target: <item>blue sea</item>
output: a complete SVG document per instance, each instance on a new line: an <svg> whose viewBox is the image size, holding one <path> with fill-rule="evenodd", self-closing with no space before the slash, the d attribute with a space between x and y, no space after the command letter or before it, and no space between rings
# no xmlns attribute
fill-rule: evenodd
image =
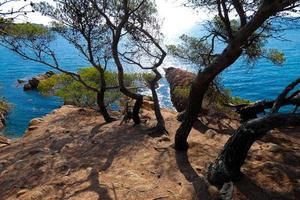
<svg viewBox="0 0 300 200"><path fill-rule="evenodd" d="M300 74L300 30L288 30L281 34L290 41L277 40L273 39L268 42L267 47L276 48L284 52L286 57L286 61L283 66L279 67L274 65L265 59L258 60L254 66L250 66L241 59L225 71L221 76L223 85L227 88L231 89L233 95L252 100L272 99L276 97L281 90L290 82L297 78ZM37 63L28 61L21 58L3 47L0 47L0 67L1 71L0 76L0 96L12 104L12 108L7 118L6 128L1 132L6 136L12 138L20 137L28 127L28 122L33 118L43 116L64 103L57 97L47 97L40 95L37 91L24 92L22 85L17 84L17 79L27 79L35 75L51 70L50 68ZM89 66L88 62L83 59L74 48L60 37L52 46L58 54L60 64L66 69L75 70L82 67ZM161 103L163 107L173 108L170 101L168 84L165 79L161 81L158 91ZM168 56L162 67L179 67L193 71L192 67ZM191 29L191 33L197 33L197 29Z"/></svg>

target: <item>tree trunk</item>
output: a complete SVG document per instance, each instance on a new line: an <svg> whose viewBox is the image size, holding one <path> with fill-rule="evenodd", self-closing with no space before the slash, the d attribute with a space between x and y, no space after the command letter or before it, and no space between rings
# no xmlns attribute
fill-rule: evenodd
<svg viewBox="0 0 300 200"><path fill-rule="evenodd" d="M183 151L188 149L188 146L187 139L192 128L193 124L197 118L200 111L201 111L202 103L204 96L204 95L208 88L211 82L208 80L204 82L202 82L194 81L191 87L190 96L189 94L189 99L186 111L184 113L184 118L182 123L179 128L176 132L175 139L175 149L177 150L181 150Z"/></svg>
<svg viewBox="0 0 300 200"><path fill-rule="evenodd" d="M263 100L265 101L260 101L248 104L236 105L226 105L233 108L237 110L235 111L240 115L241 121L245 122L249 120L257 118L257 115L260 113L265 113L265 110L268 109L272 109L275 103L275 100L270 101L268 100ZM283 100L282 99L281 106L291 105L295 106L299 106L300 104L300 93L298 90L298 95L287 98Z"/></svg>
<svg viewBox="0 0 300 200"><path fill-rule="evenodd" d="M175 140L175 149L184 151L188 149L187 139L194 123L201 109L204 96L208 89L210 85L216 76L229 66L236 61L241 54L242 50L239 46L235 46L229 45L223 52L215 61L212 65L206 68L202 71L199 71L195 79L192 84L190 93L189 95L187 108L185 112L183 121L176 133Z"/></svg>
<svg viewBox="0 0 300 200"><path fill-rule="evenodd" d="M118 79L120 90L124 95L130 98L135 99L135 103L133 108L132 117L133 120L136 125L140 124L141 120L140 119L139 114L143 101L143 96L139 94L132 92L126 88L125 84L124 83L124 69L119 57L118 45L120 40L122 29L126 22L126 18L130 17L128 16L126 17L125 17L117 28L115 35L112 42L112 55L118 70Z"/></svg>
<svg viewBox="0 0 300 200"><path fill-rule="evenodd" d="M241 126L229 139L225 145L224 148L215 161L209 166L208 171L207 177L210 182L215 185L220 186L227 182L237 180L241 175L240 168L244 163L247 156L248 152L252 145L255 141L261 138L269 131L275 128L286 126L300 126L300 114L274 114L268 116L255 119L249 121Z"/></svg>
<svg viewBox="0 0 300 200"><path fill-rule="evenodd" d="M162 76L161 75L158 71L159 70L155 69L153 71L156 75L154 79L150 81L149 86L152 93L152 95L154 103L154 107L155 115L157 120L157 124L154 130L153 135L158 136L160 136L165 133L168 133L165 126L165 121L161 113L160 108L159 100L157 95L156 88L157 85L159 80L160 80Z"/></svg>
<svg viewBox="0 0 300 200"><path fill-rule="evenodd" d="M104 100L104 92L100 91L102 92L97 92L97 104L101 114L102 114L103 117L106 122L109 123L115 120L115 119L110 116L105 105Z"/></svg>
<svg viewBox="0 0 300 200"><path fill-rule="evenodd" d="M192 84L184 119L183 122L179 128L176 133L175 140L175 150L186 150L188 147L187 140L189 133L198 114L201 108L204 95L207 91L208 87L215 77L232 64L239 58L242 52L244 44L247 44L249 38L269 17L274 15L277 11L279 5L276 4L280 3L274 1L274 5L271 3L267 5L262 5L251 20L237 32L235 34L233 38L229 41L228 45L219 56L215 58L211 64L198 73L196 78Z"/></svg>
<svg viewBox="0 0 300 200"><path fill-rule="evenodd" d="M99 70L100 76L100 91L97 92L97 97L96 101L100 111L104 119L107 123L109 123L115 120L114 118L110 117L110 116L107 110L104 99L106 88L106 84L104 70L102 69Z"/></svg>

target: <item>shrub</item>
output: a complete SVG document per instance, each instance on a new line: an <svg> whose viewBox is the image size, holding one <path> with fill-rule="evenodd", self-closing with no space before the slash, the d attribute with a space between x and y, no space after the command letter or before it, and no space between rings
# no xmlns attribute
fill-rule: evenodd
<svg viewBox="0 0 300 200"><path fill-rule="evenodd" d="M69 75L62 73L60 74L56 74L48 79L44 80L39 83L38 90L44 95L52 95L61 97L64 100L65 104L70 104L78 106L82 106L93 107L96 105L96 92L89 90L83 85L79 82L75 80ZM93 87L98 88L100 83L99 79L100 75L96 68L92 67L85 68L79 69L78 73L87 84ZM131 89L136 91L140 88L145 86L144 77L148 77L147 73L126 73L124 79L125 85ZM126 98L120 93L118 88L110 90L107 90L105 94L105 103L108 105L115 104L120 105L120 100ZM116 72L105 71L105 78L107 87L118 86L118 76Z"/></svg>
<svg viewBox="0 0 300 200"><path fill-rule="evenodd" d="M0 113L5 114L7 114L11 108L11 105L8 103L7 102L4 98L0 98Z"/></svg>

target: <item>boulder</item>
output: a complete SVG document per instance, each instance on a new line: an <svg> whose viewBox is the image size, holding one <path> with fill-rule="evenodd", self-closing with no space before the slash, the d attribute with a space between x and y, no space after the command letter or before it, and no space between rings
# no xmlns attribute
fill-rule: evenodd
<svg viewBox="0 0 300 200"><path fill-rule="evenodd" d="M22 79L18 79L17 82L20 84L24 83L26 81Z"/></svg>
<svg viewBox="0 0 300 200"><path fill-rule="evenodd" d="M36 118L32 119L29 123L29 126L34 126L39 124L43 122L44 121L43 118Z"/></svg>
<svg viewBox="0 0 300 200"><path fill-rule="evenodd" d="M28 83L23 86L23 90L26 91L32 90L32 88L30 84Z"/></svg>
<svg viewBox="0 0 300 200"><path fill-rule="evenodd" d="M34 77L31 77L33 78L27 81L29 82L25 84L23 88L25 90L23 91L33 90L37 89L40 81L45 80L49 78L53 75L54 75L54 72L50 71L46 72L45 74L41 74Z"/></svg>
<svg viewBox="0 0 300 200"><path fill-rule="evenodd" d="M185 110L188 98L188 96L182 95L177 92L176 91L177 88L189 88L192 82L195 78L196 76L195 74L178 68L171 67L165 69L165 76L170 85L170 90L171 100L174 106L178 112L181 112Z"/></svg>

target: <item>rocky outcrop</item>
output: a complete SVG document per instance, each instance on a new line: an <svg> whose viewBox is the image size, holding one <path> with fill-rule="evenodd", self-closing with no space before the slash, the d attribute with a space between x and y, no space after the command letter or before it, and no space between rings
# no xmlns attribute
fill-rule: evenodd
<svg viewBox="0 0 300 200"><path fill-rule="evenodd" d="M10 105L5 101L6 100L0 99L0 130L2 130L5 126L5 117L8 113L10 109Z"/></svg>
<svg viewBox="0 0 300 200"><path fill-rule="evenodd" d="M184 92L184 88L189 90L189 87L196 76L195 74L178 68L171 67L164 70L166 71L165 76L170 85L170 90L171 100L174 106L178 112L182 112L185 108L187 103L188 96L183 94Z"/></svg>
<svg viewBox="0 0 300 200"><path fill-rule="evenodd" d="M33 78L27 81L29 82L25 84L23 88L25 90L23 91L33 90L37 89L38 86L40 81L45 80L49 78L53 75L54 75L54 72L53 71L49 71L44 74L42 74L32 77Z"/></svg>

